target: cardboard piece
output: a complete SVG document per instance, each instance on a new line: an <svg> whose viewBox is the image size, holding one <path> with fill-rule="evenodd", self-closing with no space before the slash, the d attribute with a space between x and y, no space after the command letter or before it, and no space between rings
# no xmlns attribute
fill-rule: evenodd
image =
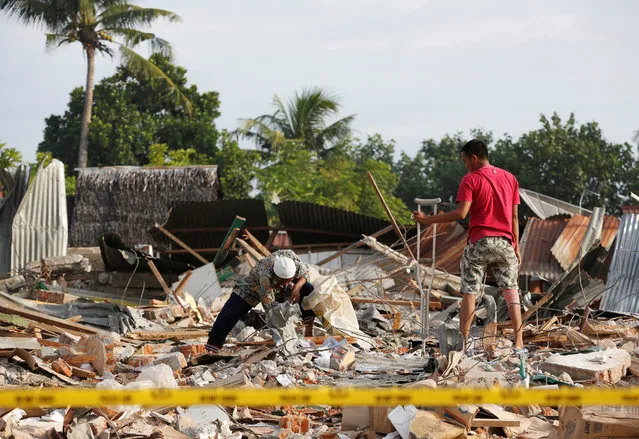
<svg viewBox="0 0 639 439"><path fill-rule="evenodd" d="M560 422L557 435L557 439L598 439L602 438L611 439L622 439L639 438L639 407L615 407L607 406L578 408L570 406L563 408L560 414Z"/></svg>

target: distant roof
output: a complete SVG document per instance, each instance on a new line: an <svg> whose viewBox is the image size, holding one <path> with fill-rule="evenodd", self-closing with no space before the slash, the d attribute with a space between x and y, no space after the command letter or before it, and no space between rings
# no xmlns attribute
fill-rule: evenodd
<svg viewBox="0 0 639 439"><path fill-rule="evenodd" d="M591 211L585 209L581 209L577 206L527 189L519 188L520 198L524 201L539 218L544 219L557 215L568 215L572 216L576 214L591 214Z"/></svg>

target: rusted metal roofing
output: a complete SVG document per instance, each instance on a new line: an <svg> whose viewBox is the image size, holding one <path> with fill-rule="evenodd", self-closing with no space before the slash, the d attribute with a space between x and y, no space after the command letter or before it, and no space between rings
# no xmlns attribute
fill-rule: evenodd
<svg viewBox="0 0 639 439"><path fill-rule="evenodd" d="M600 223L599 224L590 226L597 229L596 238L600 238L603 247L609 250L616 236L619 224L619 220L615 217L609 216L603 216L603 209L596 209L592 216L588 217L578 214L572 217L565 226L562 232L551 249L551 251L563 269L568 270L571 264L579 257L580 251L584 254L588 251L592 242L588 243L584 243L584 237L591 221ZM585 245L587 248L581 248ZM601 232L597 231L601 228Z"/></svg>
<svg viewBox="0 0 639 439"><path fill-rule="evenodd" d="M66 255L68 240L68 223L65 188L64 165L59 161L54 159L47 167L39 169L35 178L29 187L14 217L12 228L11 268L12 272L16 272L27 264L45 257Z"/></svg>
<svg viewBox="0 0 639 439"><path fill-rule="evenodd" d="M635 214L639 214L639 206L621 206L622 212L624 213Z"/></svg>
<svg viewBox="0 0 639 439"><path fill-rule="evenodd" d="M520 188L519 192L521 198L539 218L546 219L558 215L571 215L587 213L586 214L592 213L588 210L579 208L579 207L567 202L556 199L549 196L526 189Z"/></svg>
<svg viewBox="0 0 639 439"><path fill-rule="evenodd" d="M437 224L436 249L436 268L445 272L458 275L460 274L460 262L467 239L467 232L465 228L455 221L450 223L445 223ZM420 258L432 258L433 225L422 231L420 254ZM416 250L415 241L412 240L411 250L416 256Z"/></svg>
<svg viewBox="0 0 639 439"><path fill-rule="evenodd" d="M633 213L625 212L621 219L613 256L606 285L607 289L603 296L600 307L607 311L639 313L639 212Z"/></svg>
<svg viewBox="0 0 639 439"><path fill-rule="evenodd" d="M538 276L549 281L553 282L560 278L564 271L551 252L551 249L563 231L570 218L562 216L543 220L535 218L531 218L528 222L520 242L520 250L522 258L522 263L520 267L520 275Z"/></svg>
<svg viewBox="0 0 639 439"><path fill-rule="evenodd" d="M347 211L306 202L284 201L276 205L282 230L286 230L291 240L294 245L324 243L349 243L359 241L363 234L370 235L388 226L388 221ZM377 240L385 241L384 235ZM386 236L394 236L392 232Z"/></svg>

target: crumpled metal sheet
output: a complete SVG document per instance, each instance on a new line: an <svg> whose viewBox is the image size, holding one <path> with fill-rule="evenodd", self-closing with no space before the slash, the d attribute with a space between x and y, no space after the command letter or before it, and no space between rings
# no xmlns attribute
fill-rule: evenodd
<svg viewBox="0 0 639 439"><path fill-rule="evenodd" d="M621 219L615 247L606 285L607 289L603 296L601 303L601 309L608 311L639 313L639 213L625 213Z"/></svg>
<svg viewBox="0 0 639 439"><path fill-rule="evenodd" d="M29 187L13 218L11 240L11 271L15 273L29 263L45 257L66 255L68 240L68 223L64 169L63 163L54 159L48 166L40 168L35 178Z"/></svg>

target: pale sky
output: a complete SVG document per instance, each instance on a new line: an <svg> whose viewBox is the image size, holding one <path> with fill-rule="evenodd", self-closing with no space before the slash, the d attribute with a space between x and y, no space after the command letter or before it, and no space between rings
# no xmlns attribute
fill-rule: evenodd
<svg viewBox="0 0 639 439"><path fill-rule="evenodd" d="M222 116L215 121L218 128L235 129L240 119L273 111L270 105L274 93L285 99L305 86L320 86L341 96L343 115L358 114L353 126L360 135L377 133L397 141L397 148L413 155L424 139L479 127L492 130L498 137L507 132L514 136L539 127L538 116L556 111L565 119L573 111L580 122L598 121L608 141L628 142L639 127L639 33L637 29L639 2L632 0L479 1L355 0L249 0L224 2L207 0L140 0L136 4L169 9L181 15L182 24L158 23L152 30L175 45L176 62L188 69L188 79L204 91L219 91ZM0 141L18 149L31 161L43 134L45 116L64 113L71 88L84 85L86 66L79 44L46 53L43 32L0 17L0 82L2 101L0 108ZM114 73L118 59L99 58L96 81Z"/></svg>

